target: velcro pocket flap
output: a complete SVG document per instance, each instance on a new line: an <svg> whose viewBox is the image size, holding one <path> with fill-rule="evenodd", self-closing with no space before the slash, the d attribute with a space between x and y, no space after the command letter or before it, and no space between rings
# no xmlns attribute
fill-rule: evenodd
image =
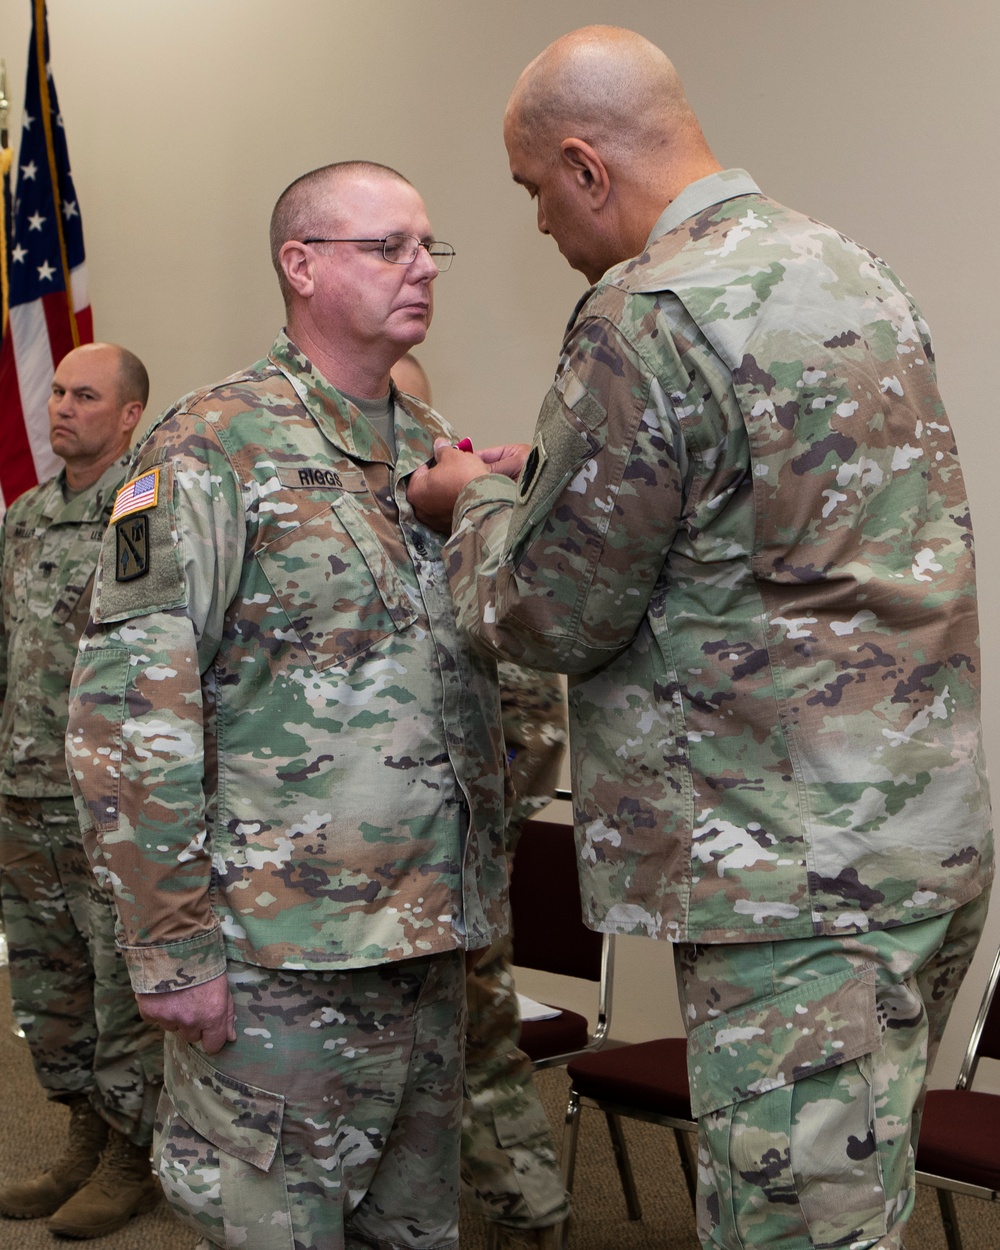
<svg viewBox="0 0 1000 1250"><path fill-rule="evenodd" d="M218 1149L265 1172L270 1169L278 1147L285 1100L283 1096L240 1082L215 1069L198 1050L167 1036L164 1055L164 1080L177 1113L198 1133Z"/></svg>
<svg viewBox="0 0 1000 1250"><path fill-rule="evenodd" d="M864 967L822 977L768 998L756 1000L745 1009L702 1024L688 1037L688 1070L693 1115L700 1117L873 1052L880 1041L875 1009L875 968Z"/></svg>

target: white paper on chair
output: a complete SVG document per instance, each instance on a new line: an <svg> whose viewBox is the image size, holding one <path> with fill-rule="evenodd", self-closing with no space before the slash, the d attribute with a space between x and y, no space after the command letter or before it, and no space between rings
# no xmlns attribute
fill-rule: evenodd
<svg viewBox="0 0 1000 1250"><path fill-rule="evenodd" d="M530 1021L556 1018L561 1014L560 1010L539 1002L517 992L517 999L521 1019Z"/></svg>

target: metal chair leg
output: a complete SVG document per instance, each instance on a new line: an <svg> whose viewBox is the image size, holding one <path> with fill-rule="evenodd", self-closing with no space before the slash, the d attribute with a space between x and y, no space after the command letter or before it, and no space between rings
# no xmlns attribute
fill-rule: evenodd
<svg viewBox="0 0 1000 1250"><path fill-rule="evenodd" d="M581 1104L579 1094L571 1088L565 1115L561 1167L563 1183L567 1193L571 1193L574 1178ZM565 1250L568 1228L568 1218L553 1228L553 1250Z"/></svg>
<svg viewBox="0 0 1000 1250"><path fill-rule="evenodd" d="M949 1250L964 1250L958 1223L957 1212L952 1191L937 1187L936 1192L946 1239Z"/></svg>
<svg viewBox="0 0 1000 1250"><path fill-rule="evenodd" d="M575 1169L580 1109L580 1096L575 1089L571 1089L565 1116L562 1152L562 1177L567 1193L571 1193Z"/></svg>
<svg viewBox="0 0 1000 1250"><path fill-rule="evenodd" d="M617 1168L620 1176L629 1218L633 1221L641 1220L642 1213L629 1158L625 1139L619 1117L611 1112L605 1111Z"/></svg>
<svg viewBox="0 0 1000 1250"><path fill-rule="evenodd" d="M673 1131L686 1186L694 1212L697 1216L697 1182L691 1154L691 1134L678 1128Z"/></svg>

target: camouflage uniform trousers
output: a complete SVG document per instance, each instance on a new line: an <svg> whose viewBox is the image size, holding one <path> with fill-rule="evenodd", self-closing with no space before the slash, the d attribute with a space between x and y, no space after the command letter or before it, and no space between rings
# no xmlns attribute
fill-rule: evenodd
<svg viewBox="0 0 1000 1250"><path fill-rule="evenodd" d="M38 1079L51 1101L64 1102L84 1093L107 1122L137 1145L149 1145L162 1076L162 1034L141 1019L123 958L114 947L114 902L95 880L81 842L73 801L68 798L25 799L3 794L0 798L0 894L9 950L11 996L15 1019L25 1033Z"/></svg>
<svg viewBox="0 0 1000 1250"><path fill-rule="evenodd" d="M165 1086L154 1141L154 1157L165 1194L175 1211L213 1245L255 1250L352 1250L374 1247L441 1250L457 1247L464 1017L464 961L458 951L342 972L285 971L231 962L227 973L235 1004L236 1040L211 1057L167 1034Z"/></svg>
<svg viewBox="0 0 1000 1250"><path fill-rule="evenodd" d="M564 1186L548 1121L533 1083L531 1061L518 1047L520 1018L511 966L511 938L507 934L490 948L467 977L469 1020L466 1038L466 1074L467 1094L462 1133L462 1186L464 1199L488 1220L520 1228L541 1228L560 1222L569 1214L569 1197Z"/></svg>
<svg viewBox="0 0 1000 1250"><path fill-rule="evenodd" d="M814 1247L843 1247L847 1250L899 1250L915 1197L914 1158L924 1089L954 998L970 963L985 922L989 892L944 915L869 934L735 945L680 944L675 953L678 983L689 1030L688 1064L694 1110L699 1120L698 1233L705 1248L805 1250Z"/></svg>

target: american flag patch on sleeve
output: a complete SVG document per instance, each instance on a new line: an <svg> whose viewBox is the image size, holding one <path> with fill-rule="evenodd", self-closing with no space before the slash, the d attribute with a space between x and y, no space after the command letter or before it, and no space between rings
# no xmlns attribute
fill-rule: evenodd
<svg viewBox="0 0 1000 1250"><path fill-rule="evenodd" d="M118 492L110 519L110 524L132 513L157 506L159 468L154 468L125 484Z"/></svg>

